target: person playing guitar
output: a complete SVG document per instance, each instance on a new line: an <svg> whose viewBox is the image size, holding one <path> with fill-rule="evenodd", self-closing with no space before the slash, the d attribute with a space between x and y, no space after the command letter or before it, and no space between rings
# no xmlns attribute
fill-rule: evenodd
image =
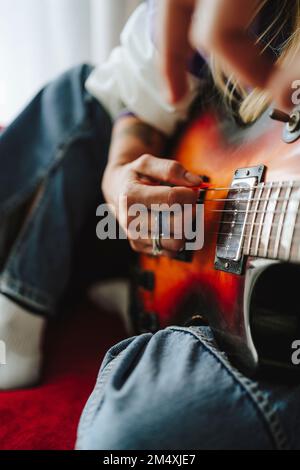
<svg viewBox="0 0 300 470"><path fill-rule="evenodd" d="M270 348L264 351L261 339L274 326L269 304L259 305L254 337L242 302L252 298L246 291L246 275L259 278L259 260L286 261L280 275L291 280L290 265L297 265L299 252L297 241L299 204L298 115L275 111L272 117L288 123L282 136L281 123L271 124L266 119L251 127L244 124L255 123L270 104L269 96L260 90L244 87L241 80L228 79L229 66L236 67L239 77L248 79L246 60L239 70L235 54L227 56L228 64L216 59L212 66L206 53L190 56L188 81L185 75L187 44L184 34L173 44L167 37L166 46L183 48L178 65L183 68L175 84L172 61L164 67L172 84L173 104L166 96L163 77L159 68L159 34L154 26L157 22L157 2L150 1L138 8L129 21L121 37L121 44L106 63L94 69L88 66L78 67L47 86L0 136L0 156L2 163L0 191L0 327L1 339L7 343L7 365L0 368L0 389L21 388L39 381L42 360L41 341L47 317L55 313L71 279L72 261L83 229L99 201L98 181L101 176L103 194L128 236L132 248L143 256L140 261L143 283L138 282L135 289L147 323L139 329L145 333L128 339L110 349L104 360L96 387L83 412L78 429L76 449L277 449L300 448L299 384L259 375L260 361L279 364L280 370L286 369L286 348L277 358L276 349L281 323L288 341L297 329L298 317L289 309L288 322L279 311ZM272 64L287 62L299 48L299 2L267 0L247 4L243 21L251 18L249 30L261 49L270 54ZM131 219L128 209L136 203L147 208L143 215L146 224L152 204L205 206L205 244L191 262L185 252L186 240L164 236L160 214L154 218L157 226L147 237L135 238L129 229ZM259 300L264 297L264 288L276 294L281 283L272 284L273 276L256 289ZM199 113L179 138L178 125L189 120L190 111L200 99ZM177 310L198 317L187 325L177 319ZM175 159L166 158L166 145L176 137ZM185 33L188 29L194 2L189 2L187 16L181 15ZM158 329L147 320L158 314ZM290 162L285 174L280 158ZM294 337L289 351L292 362L293 345L300 338ZM168 34L169 14L164 12ZM220 42L216 40L214 49L219 53ZM264 87L268 81L250 84ZM244 37L237 35L231 46Z"/></svg>
<svg viewBox="0 0 300 470"><path fill-rule="evenodd" d="M183 252L185 241L166 237L161 222L150 238L132 242L133 249L143 254L134 288L137 298L134 317L136 330L146 333L112 348L102 367L102 375L109 369L107 383L101 383L101 376L91 399L92 403L104 398L94 419L87 418L91 407L88 403L79 427L78 448L175 449L268 449L300 448L296 436L300 426L297 348L300 334L297 294L297 281L299 274L299 151L300 119L297 109L291 116L287 113L296 103L291 103L291 85L297 77L300 46L297 15L298 3L269 1L243 2L243 10L240 15L240 3L232 1L199 1L192 38L204 53L193 55L187 35L197 1L165 1L160 16L163 29L153 34L162 52L163 71L169 82L169 104L194 100L194 78L186 72L187 64L192 75L202 79L198 84L198 113L177 137L173 161L155 161L152 155L144 156L138 174L163 184L144 187L143 195L132 185L128 192L130 200L151 203L170 201L170 194L190 186L181 180L185 168L192 174L201 175L205 185L191 181L200 191L200 203L205 205L205 239L203 249L193 255L193 260ZM282 109L271 111L271 117L278 122L271 123L268 110L273 97ZM204 85L207 69L203 62L203 54L209 64L208 90ZM181 191L186 203L191 203L192 191ZM147 116L147 121L157 128L160 124L159 118L154 122ZM103 182L109 196L108 182ZM296 383L286 380L296 376ZM184 326L184 318L191 321Z"/></svg>

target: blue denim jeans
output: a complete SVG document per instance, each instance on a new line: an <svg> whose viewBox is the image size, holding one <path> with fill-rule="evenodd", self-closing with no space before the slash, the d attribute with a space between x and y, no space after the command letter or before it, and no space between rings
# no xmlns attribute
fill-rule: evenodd
<svg viewBox="0 0 300 470"><path fill-rule="evenodd" d="M84 84L92 68L84 65L69 71L45 87L18 117L0 136L0 292L4 293L33 311L49 315L53 313L66 290L74 268L73 260L78 254L78 241L90 216L95 216L97 207L103 200L101 193L101 178L106 165L111 133L111 122L107 113L85 90ZM24 219L24 204L34 201L30 211ZM96 222L92 230L94 240ZM8 243L13 239L14 243Z"/></svg>
<svg viewBox="0 0 300 470"><path fill-rule="evenodd" d="M107 354L102 365L95 389L86 406L79 425L77 445L78 449L238 449L243 448L274 449L300 448L300 389L296 386L275 385L265 382L256 382L245 377L232 367L224 353L218 349L209 328L186 328L172 327L154 335L148 334L126 340L112 348ZM85 257L85 247L77 244L90 214L95 218L95 209L102 200L100 181L106 164L111 134L111 122L105 111L84 89L84 83L91 70L89 66L81 66L67 73L46 87L0 137L0 291L40 314L52 315L65 292L70 280L77 251L82 251ZM31 208L24 221L24 207L28 202ZM91 229L91 239L95 238L96 220Z"/></svg>
<svg viewBox="0 0 300 470"><path fill-rule="evenodd" d="M300 386L276 385L265 382L257 382L245 377L232 366L223 352L217 347L210 329L205 327L182 328L172 327L154 334L147 334L126 340L112 348L107 354L101 367L96 386L83 412L78 430L77 449L102 450L165 450L272 449L283 450L300 448Z"/></svg>

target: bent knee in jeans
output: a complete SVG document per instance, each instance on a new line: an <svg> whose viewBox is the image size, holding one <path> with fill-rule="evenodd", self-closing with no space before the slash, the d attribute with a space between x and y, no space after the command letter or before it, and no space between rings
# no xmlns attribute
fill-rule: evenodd
<svg viewBox="0 0 300 470"><path fill-rule="evenodd" d="M267 397L256 383L244 377L233 368L224 354L217 349L209 329L205 328L170 328L153 335L149 334L128 340L113 348L107 355L100 372L96 387L83 413L79 427L77 449L147 450L172 449L243 449L252 448L261 449L282 448L286 446L285 436L275 411L267 401Z"/></svg>

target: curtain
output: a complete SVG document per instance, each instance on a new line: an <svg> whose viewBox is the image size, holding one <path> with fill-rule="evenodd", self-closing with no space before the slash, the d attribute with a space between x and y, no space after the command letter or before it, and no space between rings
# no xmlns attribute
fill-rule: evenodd
<svg viewBox="0 0 300 470"><path fill-rule="evenodd" d="M120 32L132 11L137 7L141 0L0 0L0 124L7 125L42 86L60 73L75 65L85 62L92 63L98 63L106 59L112 48L118 44Z"/></svg>

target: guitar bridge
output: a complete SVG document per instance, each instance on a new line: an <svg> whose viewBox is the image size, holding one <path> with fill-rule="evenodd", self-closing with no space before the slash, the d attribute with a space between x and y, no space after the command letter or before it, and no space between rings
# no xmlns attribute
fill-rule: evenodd
<svg viewBox="0 0 300 470"><path fill-rule="evenodd" d="M243 247L247 221L251 204L257 185L261 182L264 175L265 167L261 166L239 169L235 173L234 178L222 211L222 217L218 237L215 264L215 269L241 275L243 271L244 263Z"/></svg>

